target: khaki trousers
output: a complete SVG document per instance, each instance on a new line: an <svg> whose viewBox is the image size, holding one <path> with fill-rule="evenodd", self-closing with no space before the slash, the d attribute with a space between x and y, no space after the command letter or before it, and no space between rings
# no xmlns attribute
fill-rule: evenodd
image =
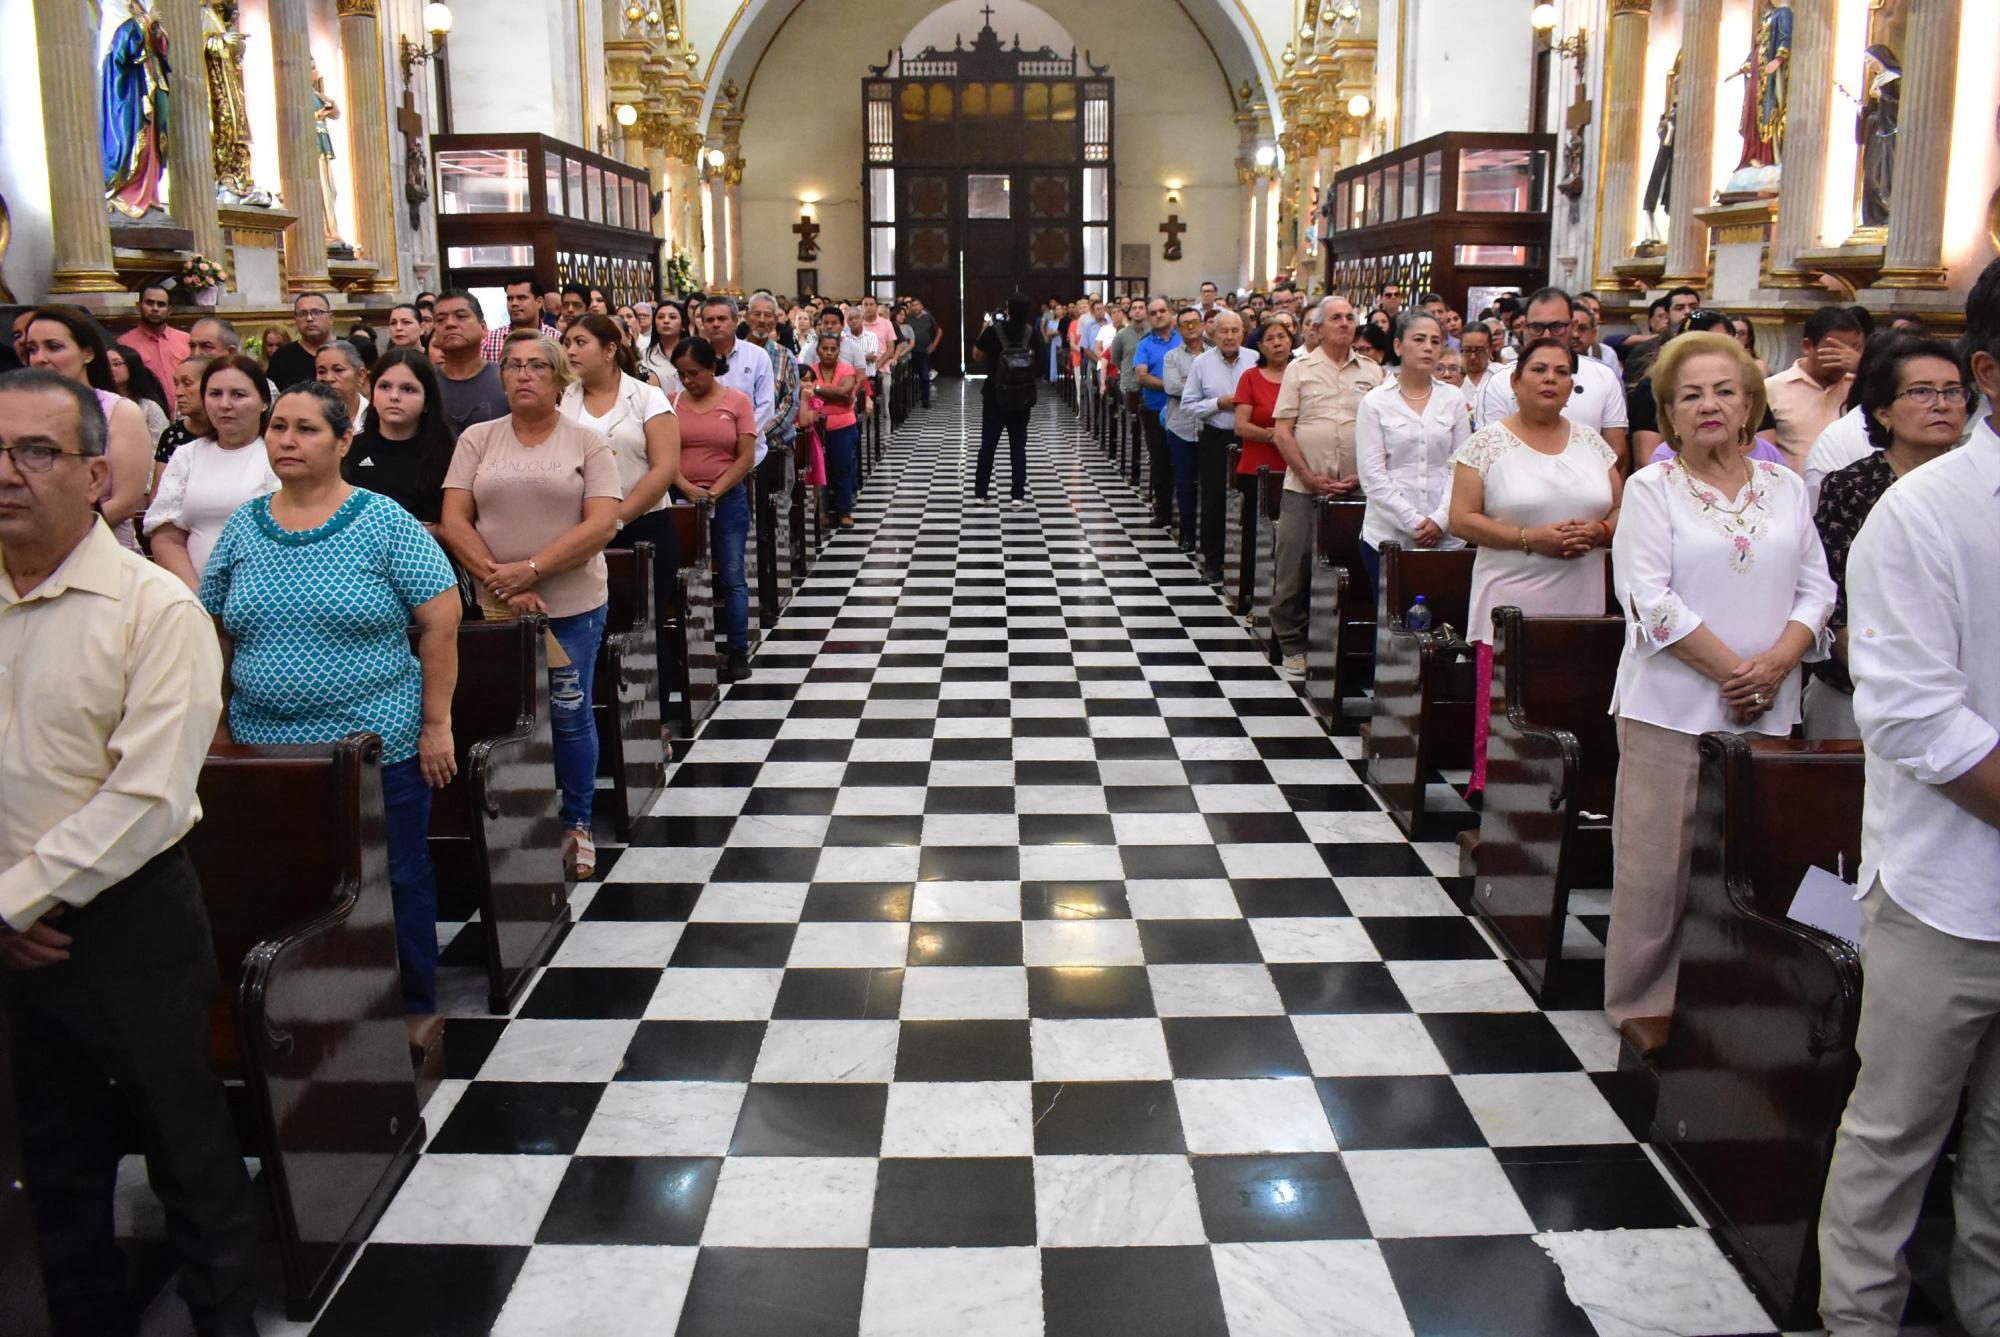
<svg viewBox="0 0 2000 1337"><path fill-rule="evenodd" d="M1316 544L1313 494L1285 490L1282 494L1280 515L1274 546L1273 596L1270 611L1272 632L1284 657L1304 654L1306 648L1311 580ZM1252 536L1245 535L1246 544L1254 541Z"/></svg>
<svg viewBox="0 0 2000 1337"><path fill-rule="evenodd" d="M1620 717L1617 726L1620 755L1613 814L1614 880L1606 964L1605 1009L1615 1026L1636 1018L1671 1016L1677 982L1680 925L1687 900L1699 766L1698 736Z"/></svg>
<svg viewBox="0 0 2000 1337"><path fill-rule="evenodd" d="M1927 1182L1955 1115L1961 1087L1971 1087L1954 1180L1956 1235L1949 1266L1950 1291L1959 1324L1976 1337L2000 1333L2000 943L1959 938L1932 928L1891 899L1878 882L1864 902L1863 997L1856 1045L1862 1067L1837 1136L1818 1229L1822 1274L1821 1311L1832 1337L1893 1337L1898 1331L1911 1279L1902 1253L1915 1227Z"/></svg>

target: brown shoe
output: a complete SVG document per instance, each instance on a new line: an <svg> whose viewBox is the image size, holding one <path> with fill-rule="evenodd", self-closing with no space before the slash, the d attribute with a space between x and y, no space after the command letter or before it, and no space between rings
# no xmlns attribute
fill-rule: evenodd
<svg viewBox="0 0 2000 1337"><path fill-rule="evenodd" d="M1642 1060L1652 1061L1666 1047L1670 1028L1670 1018L1662 1016L1633 1018L1621 1024L1618 1029L1623 1040Z"/></svg>

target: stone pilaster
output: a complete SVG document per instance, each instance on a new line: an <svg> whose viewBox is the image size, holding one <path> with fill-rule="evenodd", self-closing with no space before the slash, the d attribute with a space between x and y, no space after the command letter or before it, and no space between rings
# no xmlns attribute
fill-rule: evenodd
<svg viewBox="0 0 2000 1337"><path fill-rule="evenodd" d="M170 173L170 210L178 224L193 233L193 250L218 263L226 263L225 243L217 212L209 97L207 93L199 0L162 0L158 8L168 39L173 68L169 135L167 147Z"/></svg>
<svg viewBox="0 0 2000 1337"><path fill-rule="evenodd" d="M1897 150L1892 186L1892 200L1883 269L1873 286L1887 288L1943 288L1946 276L1942 266L1942 239L1962 8L1951 0L1921 0L1911 6L1906 36Z"/></svg>
<svg viewBox="0 0 2000 1337"><path fill-rule="evenodd" d="M1704 287L1708 269L1708 227L1696 212L1712 203L1712 146L1714 138L1721 0L1687 0L1682 11L1682 72L1671 191L1668 248L1661 283L1666 286Z"/></svg>
<svg viewBox="0 0 2000 1337"><path fill-rule="evenodd" d="M1781 149L1780 192L1764 282L1773 287L1817 287L1816 275L1798 270L1798 254L1818 243L1825 189L1825 163L1832 106L1832 29L1836 18L1831 0L1792 0L1794 18L1785 137Z"/></svg>
<svg viewBox="0 0 2000 1337"><path fill-rule="evenodd" d="M308 40L310 7L307 0L269 0L269 27L273 50L281 181L285 207L298 217L287 231L284 245L286 285L290 292L327 291L331 286L327 261L325 202L321 193L318 150L313 113L312 63ZM349 114L359 109L343 108Z"/></svg>
<svg viewBox="0 0 2000 1337"><path fill-rule="evenodd" d="M34 0L36 50L47 153L54 251L50 295L124 292L114 270L103 178L100 82L90 8L70 0Z"/></svg>
<svg viewBox="0 0 2000 1337"><path fill-rule="evenodd" d="M362 258L378 267L371 286L377 292L395 292L399 286L393 205L389 195L391 164L388 145L387 102L384 87L381 33L376 0L337 0L342 54L346 72L346 114L353 151L356 216Z"/></svg>
<svg viewBox="0 0 2000 1337"><path fill-rule="evenodd" d="M1611 0L1603 78L1605 117L1600 145L1601 169L1598 210L1597 269L1593 285L1610 289L1621 286L1610 265L1630 254L1635 240L1646 134L1637 91L1643 87L1653 0Z"/></svg>

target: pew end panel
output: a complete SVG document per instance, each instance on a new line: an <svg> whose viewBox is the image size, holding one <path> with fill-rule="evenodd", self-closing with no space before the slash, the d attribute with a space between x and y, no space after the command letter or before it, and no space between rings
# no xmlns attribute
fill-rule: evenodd
<svg viewBox="0 0 2000 1337"><path fill-rule="evenodd" d="M289 1317L304 1321L320 1308L411 1167L424 1141L403 1010L388 865L379 737L356 733L330 746L257 747L222 743L211 750L198 783L204 815L185 842L202 884L220 972L236 986L219 994L211 1021L211 1057L227 1081L240 1083L276 1229Z"/></svg>
<svg viewBox="0 0 2000 1337"><path fill-rule="evenodd" d="M711 530L712 503L705 501L669 507L681 556L669 621L662 621L660 644L662 678L673 695L671 714L674 737L689 740L720 702L719 657L716 643Z"/></svg>
<svg viewBox="0 0 2000 1337"><path fill-rule="evenodd" d="M1431 782L1437 770L1471 766L1474 702L1449 694L1445 686L1446 626L1464 627L1469 603L1473 552L1467 548L1453 551L1409 550L1390 542L1382 547L1383 610L1377 629L1375 700L1366 742L1367 780L1379 790L1391 815L1411 839L1427 839L1476 823L1475 814ZM1421 594L1432 611L1432 630L1414 632L1406 626L1405 611Z"/></svg>
<svg viewBox="0 0 2000 1337"><path fill-rule="evenodd" d="M655 624L653 545L641 542L630 549L606 549L609 594L606 629L600 647L594 682L593 712L600 743L600 775L612 779L609 800L614 827L620 840L630 841L634 821L648 810L665 783L666 746L662 722L658 643Z"/></svg>
<svg viewBox="0 0 2000 1337"><path fill-rule="evenodd" d="M1610 886L1610 822L1618 761L1615 720L1608 711L1627 626L1621 617L1530 617L1514 606L1494 612L1494 659L1485 797L1474 863L1474 905L1538 1001L1548 1006L1564 985L1562 942L1572 889Z"/></svg>
<svg viewBox="0 0 2000 1337"><path fill-rule="evenodd" d="M1663 1061L1652 1139L1781 1327L1817 1326L1817 1220L1835 1134L1858 1068L1854 1048L1861 989L1860 955L1846 943L1785 917L1808 866L1854 868L1858 859L1864 768L1860 744L1708 734L1702 738L1697 826L1674 1017Z"/></svg>
<svg viewBox="0 0 2000 1337"><path fill-rule="evenodd" d="M433 797L430 847L438 877L441 909L477 909L492 1013L505 1013L551 950L570 917L547 687L547 619L533 614L516 622L465 623L459 634L460 671L452 709L460 773Z"/></svg>
<svg viewBox="0 0 2000 1337"><path fill-rule="evenodd" d="M1240 442L1232 441L1225 449L1224 469L1225 491L1222 500L1224 519L1224 538L1222 590L1226 607L1239 618L1247 618L1250 608L1252 571L1254 562L1252 539L1255 523L1253 494L1236 486L1242 450ZM1206 557L1200 554L1198 536L1182 535L1183 544L1195 542L1199 564L1205 563Z"/></svg>
<svg viewBox="0 0 2000 1337"><path fill-rule="evenodd" d="M1314 499L1315 539L1309 600L1306 685L1308 704L1330 728L1367 714L1365 695L1373 679L1376 626L1376 594L1359 562L1360 533L1367 503L1320 496Z"/></svg>

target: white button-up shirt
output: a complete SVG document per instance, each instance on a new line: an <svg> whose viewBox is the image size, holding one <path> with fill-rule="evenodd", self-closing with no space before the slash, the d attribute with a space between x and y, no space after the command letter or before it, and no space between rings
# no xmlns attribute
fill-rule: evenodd
<svg viewBox="0 0 2000 1337"><path fill-rule="evenodd" d="M1233 432L1235 424L1234 410L1219 410L1215 402L1222 397L1234 397L1238 383L1243 373L1259 364L1259 352L1246 346L1238 349L1233 361L1225 360L1219 348L1210 346L1192 360L1181 394L1182 410L1209 427Z"/></svg>
<svg viewBox="0 0 2000 1337"><path fill-rule="evenodd" d="M1363 397L1356 420L1355 439L1357 470L1367 501L1360 538L1375 548L1390 540L1408 543L1423 520L1432 520L1446 535L1439 548L1462 548L1464 541L1450 536L1448 527L1454 456L1472 433L1460 390L1445 382L1433 380L1421 412L1404 398L1400 381L1393 377Z"/></svg>
<svg viewBox="0 0 2000 1337"><path fill-rule="evenodd" d="M1867 456L1874 448L1868 437L1864 410L1858 406L1836 420L1822 431L1809 450L1803 471L1810 503L1816 512L1822 487L1827 476Z"/></svg>
<svg viewBox="0 0 2000 1337"><path fill-rule="evenodd" d="M1855 683L1854 711L1867 752L1860 886L1870 889L1877 878L1897 904L1937 930L1963 938L2000 942L2000 831L1955 804L1937 788L1970 770L2000 743L2000 618L1996 618L1993 582L2000 569L2000 441L1989 418L1980 422L1967 444L1907 474L1878 501L1852 547L1848 561L1849 669Z"/></svg>
<svg viewBox="0 0 2000 1337"><path fill-rule="evenodd" d="M1618 373L1589 357L1579 357L1574 383L1576 389L1561 414L1568 420L1603 432L1607 429L1625 430L1629 425L1623 383ZM1476 418L1481 427L1497 422L1516 412L1518 405L1510 374L1493 374L1483 388Z"/></svg>

